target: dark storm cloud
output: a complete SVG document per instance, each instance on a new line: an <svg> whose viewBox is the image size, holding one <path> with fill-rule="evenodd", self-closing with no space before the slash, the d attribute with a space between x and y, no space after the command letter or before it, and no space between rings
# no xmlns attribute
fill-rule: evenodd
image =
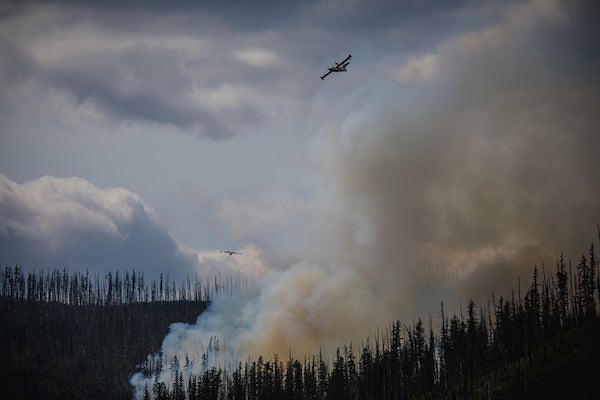
<svg viewBox="0 0 600 400"><path fill-rule="evenodd" d="M0 174L0 263L19 263L28 268L54 266L59 267L88 268L94 271L102 272L116 268L139 268L150 274L168 271L179 273L189 272L195 265L195 261L183 253L178 245L159 223L154 210L149 207L136 195L122 188L99 189L81 178L57 178L48 176L19 184Z"/></svg>
<svg viewBox="0 0 600 400"><path fill-rule="evenodd" d="M5 56L0 63L0 87L3 92L12 94L6 101L20 108L28 107L45 93L65 93L73 98L74 106L85 103L110 120L118 122L143 122L172 125L200 136L222 140L253 129L258 129L273 117L289 111L291 105L307 101L313 96L319 82L313 78L315 71L341 52L380 47L389 54L375 54L375 57L395 57L399 51L427 50L442 36L449 32L472 29L474 22L491 20L494 1L475 7L466 2L450 2L434 7L417 2L340 2L336 1L294 2L267 1L251 2L83 2L17 2L4 4L1 15L0 45Z"/></svg>
<svg viewBox="0 0 600 400"><path fill-rule="evenodd" d="M263 44L249 43L236 24L225 24L212 14L211 8L175 8L164 14L160 9L124 7L125 9L64 4L43 5L32 3L3 12L3 26L0 30L0 43L6 56L0 64L0 84L4 93L17 93L11 97L27 105L45 91L54 90L72 95L77 104L87 102L116 122L137 121L173 125L198 135L221 139L259 125L275 106L273 98L265 98L263 88L251 80L257 70L264 69L273 72L276 65L255 63L248 68L248 63L234 55L245 47L258 48ZM276 61L277 48L265 48L262 52Z"/></svg>

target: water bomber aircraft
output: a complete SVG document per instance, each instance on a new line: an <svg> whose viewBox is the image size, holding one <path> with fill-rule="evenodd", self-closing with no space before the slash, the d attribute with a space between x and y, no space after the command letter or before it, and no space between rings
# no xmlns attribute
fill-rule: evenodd
<svg viewBox="0 0 600 400"><path fill-rule="evenodd" d="M237 255L241 255L242 253L236 251L230 250L220 250L221 253L224 253L230 255L228 256Z"/></svg>
<svg viewBox="0 0 600 400"><path fill-rule="evenodd" d="M343 72L347 71L347 67L349 64L352 57L350 53L344 60L338 63L337 61L335 62L333 66L328 67L328 72L324 74L324 75L320 77L322 81L326 77L333 72Z"/></svg>

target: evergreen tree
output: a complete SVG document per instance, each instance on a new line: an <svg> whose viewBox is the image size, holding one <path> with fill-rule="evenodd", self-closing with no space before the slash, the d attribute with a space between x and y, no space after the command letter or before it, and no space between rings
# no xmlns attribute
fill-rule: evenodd
<svg viewBox="0 0 600 400"><path fill-rule="evenodd" d="M597 315L596 309L596 305L595 294L598 291L600 297L600 293L598 283L598 276L597 263L595 255L594 246L591 242L588 256L589 254L589 286L588 290L589 302L589 317L592 318Z"/></svg>
<svg viewBox="0 0 600 400"><path fill-rule="evenodd" d="M560 253L560 258L557 265L556 282L561 319L562 325L564 326L568 323L567 317L569 309L568 307L569 303L569 296L568 275L565 268L564 255L562 251Z"/></svg>

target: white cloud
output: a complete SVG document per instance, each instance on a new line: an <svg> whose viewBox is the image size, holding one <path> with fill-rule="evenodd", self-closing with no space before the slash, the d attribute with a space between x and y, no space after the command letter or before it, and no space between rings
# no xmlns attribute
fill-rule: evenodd
<svg viewBox="0 0 600 400"><path fill-rule="evenodd" d="M176 272L182 272L193 269L196 265L182 251L180 247L162 226L154 209L146 204L139 196L123 188L98 188L82 178L61 178L46 176L19 184L0 174L0 252L4 261L32 266L68 265L77 268L89 268L103 270L116 267L141 267L150 272L158 272L167 268Z"/></svg>
<svg viewBox="0 0 600 400"><path fill-rule="evenodd" d="M257 48L249 48L247 49L242 49L234 51L233 56L239 61L245 64L255 67L259 68L274 67L280 65L281 61L275 52L271 51L267 49Z"/></svg>
<svg viewBox="0 0 600 400"><path fill-rule="evenodd" d="M249 87L242 85L235 85L224 83L214 88L202 87L197 89L192 96L193 101L201 106L216 112L224 110L228 110L231 111L235 109L251 102L255 95Z"/></svg>
<svg viewBox="0 0 600 400"><path fill-rule="evenodd" d="M66 237L77 231L91 231L102 232L119 241L126 240L126 234L120 230L120 227L131 222L137 207L141 207L154 223L154 213L138 196L122 188L98 189L82 178L68 178L64 179L47 176L26 182L21 185L11 181L4 175L0 175L2 206L12 205L14 207L10 213L3 213L0 227L4 233L12 231L17 234L60 246Z"/></svg>

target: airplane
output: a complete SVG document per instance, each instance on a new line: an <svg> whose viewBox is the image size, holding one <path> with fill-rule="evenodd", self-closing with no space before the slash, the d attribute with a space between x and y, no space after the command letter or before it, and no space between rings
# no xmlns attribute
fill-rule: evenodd
<svg viewBox="0 0 600 400"><path fill-rule="evenodd" d="M319 78L323 79L333 72L343 72L347 71L347 68L346 68L349 64L352 57L350 54L340 63L335 62L335 66L328 67L328 72Z"/></svg>
<svg viewBox="0 0 600 400"><path fill-rule="evenodd" d="M228 256L237 255L241 255L242 253L231 250L220 250L221 253L224 253L230 255Z"/></svg>

